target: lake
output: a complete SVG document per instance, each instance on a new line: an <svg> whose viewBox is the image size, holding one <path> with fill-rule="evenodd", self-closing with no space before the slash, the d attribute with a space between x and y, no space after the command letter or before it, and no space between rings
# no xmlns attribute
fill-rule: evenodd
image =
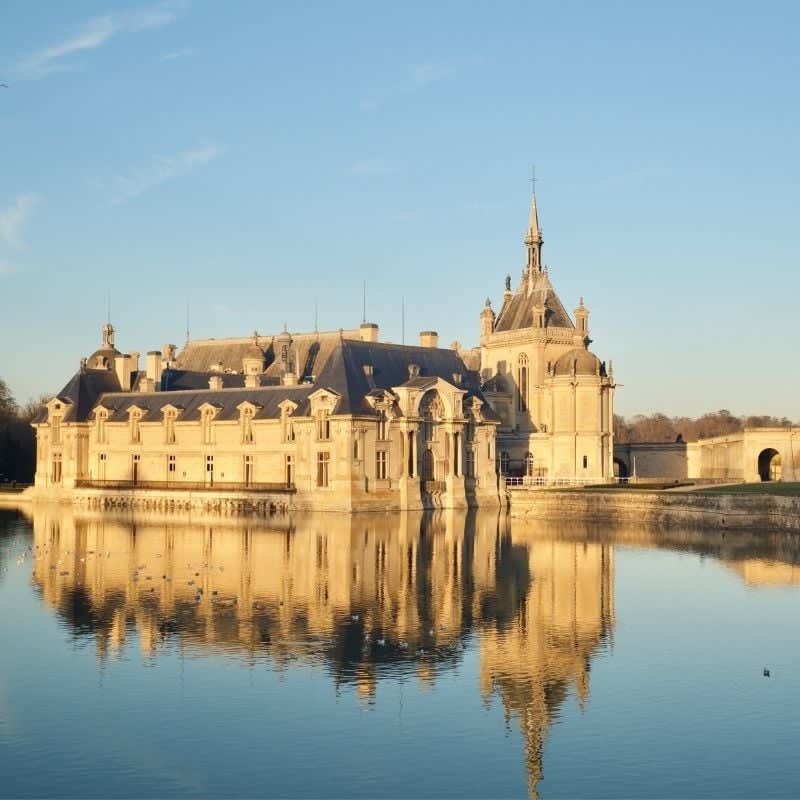
<svg viewBox="0 0 800 800"><path fill-rule="evenodd" d="M497 512L412 514L278 516L268 520L179 516L84 514L46 505L32 513L0 510L0 797L54 797L798 797L800 790L800 541L790 535L698 533L512 520Z"/></svg>

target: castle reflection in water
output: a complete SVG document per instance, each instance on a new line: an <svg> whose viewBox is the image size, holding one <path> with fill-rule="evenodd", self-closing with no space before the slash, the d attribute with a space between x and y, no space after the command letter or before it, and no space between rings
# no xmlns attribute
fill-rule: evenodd
<svg viewBox="0 0 800 800"><path fill-rule="evenodd" d="M56 507L34 515L33 578L46 602L67 620L77 635L93 637L100 660L123 650L134 632L148 658L178 641L183 648L223 651L251 662L266 657L281 669L296 661L325 663L337 685L353 683L360 695L371 701L376 695L381 672L413 671L424 685L461 661L466 639L474 640L480 655L480 690L487 701L497 691L508 718L516 718L526 743L527 768L532 792L541 774L541 749L550 721L572 689L582 704L589 695L589 660L611 637L614 621L612 545L514 536L505 517L493 514L318 515L288 520L274 527L172 518L73 516Z"/></svg>
<svg viewBox="0 0 800 800"><path fill-rule="evenodd" d="M375 515L313 515L254 523L216 518L76 516L62 507L41 507L33 516L33 581L46 603L58 611L75 635L94 641L100 661L124 652L132 639L149 659L178 646L186 654L220 653L253 664L267 659L272 669L285 670L298 663L323 665L337 687L352 685L366 702L376 702L382 675L412 674L425 687L464 660L467 641L479 653L479 690L487 702L497 693L508 719L515 719L524 738L529 786L532 796L542 775L542 747L550 725L571 693L583 707L589 696L590 660L612 643L614 624L614 546L657 547L694 551L717 557L751 586L800 583L797 548L779 537L648 533L640 529L558 528L551 524L510 525L507 517L490 512Z"/></svg>

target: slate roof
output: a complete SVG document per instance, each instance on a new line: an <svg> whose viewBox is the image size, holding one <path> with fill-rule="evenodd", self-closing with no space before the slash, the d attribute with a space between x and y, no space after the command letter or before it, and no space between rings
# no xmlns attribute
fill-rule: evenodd
<svg viewBox="0 0 800 800"><path fill-rule="evenodd" d="M82 421L90 420L93 409L101 404L110 410L109 421L128 421L130 408L134 405L144 410L142 422L163 420L162 407L170 404L181 408L177 421L199 420L201 405L208 403L219 408L216 420L238 419L240 404L247 401L258 407L254 419L274 419L280 416L279 404L288 399L297 405L295 416L308 416L310 412L309 396L320 389L327 389L341 396L333 413L374 415L374 411L366 399L368 395L406 385L424 389L439 377L450 383L454 382L453 374L461 374L461 385L468 397L477 396L483 401L482 412L487 419L496 420L496 416L480 393L478 373L468 370L455 350L358 341L339 338L338 334L324 338L325 364L315 380L291 386L266 385L256 388L243 388L244 375L204 372L182 369L165 369L161 392L122 392L114 370L82 370L76 374L58 396L72 402L65 420ZM209 375L220 375L224 389L210 391L208 384ZM409 379L409 367L413 363L419 370L417 377ZM261 378L265 381L277 379L268 375ZM321 345L316 355L324 351Z"/></svg>
<svg viewBox="0 0 800 800"><path fill-rule="evenodd" d="M239 418L238 405L247 401L257 407L253 419L275 419L280 417L279 405L288 398L298 406L294 414L298 416L308 416L310 412L308 397L316 388L309 385L299 386L281 386L250 389L232 389L196 391L189 390L148 393L114 392L105 395L100 399L103 406L113 410L109 417L112 422L127 421L129 409L135 406L145 411L141 419L145 422L163 420L162 408L168 404L182 408L176 421L196 421L200 419L200 407L207 403L220 409L214 419L221 420L235 420Z"/></svg>
<svg viewBox="0 0 800 800"><path fill-rule="evenodd" d="M398 345L384 343L343 340L340 345L332 354L317 381L317 386L330 388L342 395L342 399L336 409L336 413L374 413L365 399L370 392L408 385L425 388L438 376L451 384L455 373L461 374L461 388L467 391L467 397L477 396L484 402L483 415L493 420L497 417L481 395L478 373L468 370L456 351L448 349ZM409 380L409 364L415 364L419 369L419 376ZM365 365L371 367L369 376L364 369Z"/></svg>
<svg viewBox="0 0 800 800"><path fill-rule="evenodd" d="M547 274L543 272L535 272L532 291L528 295L528 280L525 274L516 292L503 304L495 324L495 332L507 331L534 327L533 307L538 303L543 303L546 310L546 327L575 328L574 324L554 290Z"/></svg>
<svg viewBox="0 0 800 800"><path fill-rule="evenodd" d="M65 402L65 407L64 421L68 422L85 420L97 402L98 398L109 392L118 392L121 388L115 372L111 370L103 370L83 369L76 373L56 396L60 400ZM33 424L43 422L47 419L47 410L43 409L32 420Z"/></svg>
<svg viewBox="0 0 800 800"><path fill-rule="evenodd" d="M216 363L221 362L224 370L229 370L235 373L241 372L243 368L243 359L252 353L254 339L250 337L198 340L189 341L177 357L176 363L177 369L191 372L208 373ZM341 338L350 339L360 339L360 332L356 329L342 331L292 334L292 347L294 359L301 371L301 381L320 372L330 354ZM276 336L259 337L259 344L263 346L265 373L268 377L279 379L283 365L276 357Z"/></svg>

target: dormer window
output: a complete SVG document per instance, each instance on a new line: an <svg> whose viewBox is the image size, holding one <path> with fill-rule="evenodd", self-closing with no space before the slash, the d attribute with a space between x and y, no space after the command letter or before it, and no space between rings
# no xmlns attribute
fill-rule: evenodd
<svg viewBox="0 0 800 800"><path fill-rule="evenodd" d="M420 366L416 364L408 364L408 371L409 379L414 379L420 376Z"/></svg>

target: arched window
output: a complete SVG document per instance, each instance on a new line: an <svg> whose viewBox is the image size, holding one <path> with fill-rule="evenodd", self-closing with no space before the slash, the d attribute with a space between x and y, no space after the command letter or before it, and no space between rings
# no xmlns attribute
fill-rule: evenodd
<svg viewBox="0 0 800 800"><path fill-rule="evenodd" d="M534 457L532 453L528 452L525 455L524 464L525 462L525 476L533 476L534 472Z"/></svg>
<svg viewBox="0 0 800 800"><path fill-rule="evenodd" d="M441 421L443 417L443 407L440 399L434 390L425 395L420 405L420 415L422 418L422 435L423 441L429 442L434 440L436 435L436 423Z"/></svg>
<svg viewBox="0 0 800 800"><path fill-rule="evenodd" d="M518 411L526 411L528 407L528 357L525 353L519 355L517 364L518 372L517 380L518 388Z"/></svg>

